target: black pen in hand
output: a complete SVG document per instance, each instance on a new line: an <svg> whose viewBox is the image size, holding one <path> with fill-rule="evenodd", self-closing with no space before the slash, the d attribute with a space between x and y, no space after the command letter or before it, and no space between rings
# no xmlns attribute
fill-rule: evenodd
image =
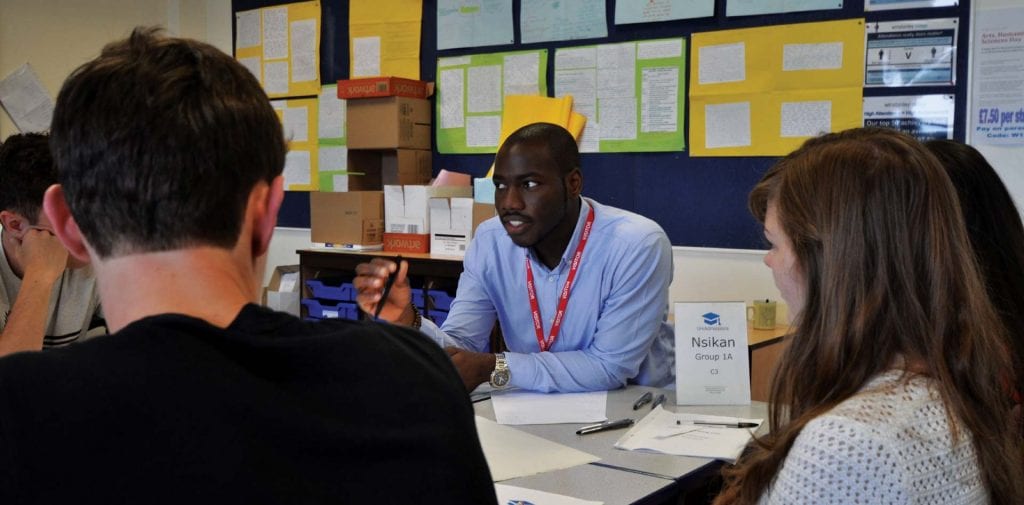
<svg viewBox="0 0 1024 505"><path fill-rule="evenodd" d="M630 418L627 418L614 421L607 421L600 423L581 427L576 433L578 435L584 435L597 432L624 428L634 424L634 420Z"/></svg>
<svg viewBox="0 0 1024 505"><path fill-rule="evenodd" d="M379 319L382 308L386 302L392 287L400 269L402 258L400 254L395 258L396 270L393 274L389 276L385 284L380 300L379 300L374 312L374 320Z"/></svg>

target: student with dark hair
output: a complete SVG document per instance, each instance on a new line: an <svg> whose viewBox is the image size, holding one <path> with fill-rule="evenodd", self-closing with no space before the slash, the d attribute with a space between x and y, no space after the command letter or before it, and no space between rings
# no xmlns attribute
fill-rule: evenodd
<svg viewBox="0 0 1024 505"><path fill-rule="evenodd" d="M62 346L83 339L92 334L102 334L103 321L99 313L99 298L93 271L74 259L54 235L48 219L42 212L43 195L48 187L57 182L57 174L46 135L38 133L12 134L0 148L0 223L3 227L0 237L0 334L0 356L16 352Z"/></svg>
<svg viewBox="0 0 1024 505"><path fill-rule="evenodd" d="M764 226L771 249L764 258L796 320L773 379L769 407L771 433L755 442L726 475L726 487L716 503L804 504L857 503L1017 503L1024 494L1024 457L1018 434L1006 427L1011 405L1004 383L1013 373L1003 326L986 293L954 191L939 162L918 141L892 129L858 129L815 137L770 169L750 194L750 209Z"/></svg>
<svg viewBox="0 0 1024 505"><path fill-rule="evenodd" d="M924 144L939 160L953 183L966 222L969 239L977 257L989 296L1008 331L1010 348L1013 354L1017 376L1016 393L1024 393L1024 229L1018 209L1001 179L981 153L971 146L951 140L932 140Z"/></svg>
<svg viewBox="0 0 1024 505"><path fill-rule="evenodd" d="M472 410L458 375L443 352L416 332L388 325L340 321L312 323L256 306L266 253L283 196L284 141L280 124L257 80L233 58L202 42L161 36L155 30L137 29L128 39L107 45L99 56L71 73L56 100L51 140L62 184L48 189L43 205L57 235L75 258L92 259L112 335L46 353L20 353L0 360L0 503L414 503L496 503L494 489L476 432Z"/></svg>
<svg viewBox="0 0 1024 505"><path fill-rule="evenodd" d="M662 228L649 219L581 197L583 181L577 144L569 132L555 124L537 123L521 127L502 144L495 158L495 204L498 216L480 224L466 253L464 267L449 315L440 328L415 314L406 277L407 265L379 258L358 267L356 283L360 308L373 315L389 275L397 276L379 317L419 328L447 350L470 391L485 381L496 387L513 386L529 390L562 392L615 389L629 382L658 386L671 385L674 375L674 335L666 321L672 270L672 248ZM487 347L494 322L498 320L509 352L497 353Z"/></svg>

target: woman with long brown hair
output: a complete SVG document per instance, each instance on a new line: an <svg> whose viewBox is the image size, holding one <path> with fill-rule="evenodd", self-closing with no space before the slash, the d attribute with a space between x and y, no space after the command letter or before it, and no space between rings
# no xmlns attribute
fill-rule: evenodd
<svg viewBox="0 0 1024 505"><path fill-rule="evenodd" d="M1014 370L1006 350L1006 333L986 294L970 245L955 191L936 158L913 138L891 130L856 129L811 139L768 171L751 193L749 203L772 247L764 259L795 319L788 346L773 377L769 418L772 433L756 442L725 475L726 485L716 503L1017 503L1024 497L1024 458L1019 438L1007 424L1011 403L1004 386Z"/></svg>

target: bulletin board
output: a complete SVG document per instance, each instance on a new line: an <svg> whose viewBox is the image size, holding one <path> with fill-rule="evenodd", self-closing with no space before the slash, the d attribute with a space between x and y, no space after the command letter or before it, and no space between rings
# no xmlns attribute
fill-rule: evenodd
<svg viewBox="0 0 1024 505"><path fill-rule="evenodd" d="M319 61L320 32L320 2L316 0L282 5L271 4L260 8L255 7L235 12L235 57L255 75L271 98L308 95L315 94L320 86Z"/></svg>
<svg viewBox="0 0 1024 505"><path fill-rule="evenodd" d="M693 157L689 144L683 151L660 152L583 154L584 195L605 204L636 212L657 221L666 231L673 245L738 249L765 249L760 226L747 210L747 196L760 177L779 158L770 156ZM714 16L650 23L615 25L615 0L606 0L608 36L601 38L539 43L437 50L436 1L423 0L420 52L420 79L436 82L437 58L491 53L546 49L551 56L558 48L681 37L686 37L688 62L692 55L692 33L837 20L866 19L866 23L914 19L957 18L961 27L969 26L970 0L960 0L956 6L864 12L864 0L836 0L843 4L840 9L733 17L726 17L727 0L715 0ZM349 61L349 0L321 0L320 69L321 83L328 84L348 77ZM963 141L965 135L967 62L969 30L963 28L957 33L956 86L926 86L863 89L864 97L938 94L954 96L956 119L953 138ZM438 154L434 138L433 170L448 169L483 177L493 162L492 154ZM309 201L308 192L289 191L279 217L279 226L309 227ZM282 3L265 0L231 0L234 13ZM519 18L522 0L512 0L516 42L521 41ZM554 90L554 58L548 58L547 89ZM686 83L693 79L687 64ZM685 111L693 107L687 99ZM689 124L685 126L689 138Z"/></svg>

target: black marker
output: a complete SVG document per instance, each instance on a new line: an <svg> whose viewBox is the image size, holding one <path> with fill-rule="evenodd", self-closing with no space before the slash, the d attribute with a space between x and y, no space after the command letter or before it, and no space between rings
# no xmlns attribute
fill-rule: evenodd
<svg viewBox="0 0 1024 505"><path fill-rule="evenodd" d="M379 315L386 301L395 279L401 266L402 257L399 255L395 258L396 270L394 274L388 277L382 294L374 313L374 320L379 319Z"/></svg>
<svg viewBox="0 0 1024 505"><path fill-rule="evenodd" d="M626 418L615 421L606 421L601 423L585 426L576 431L576 435L583 435L603 431L625 428L634 424L634 420L630 418Z"/></svg>
<svg viewBox="0 0 1024 505"><path fill-rule="evenodd" d="M651 392L645 392L641 397L634 402L633 406L633 410L637 410L644 405L650 402L653 397Z"/></svg>

